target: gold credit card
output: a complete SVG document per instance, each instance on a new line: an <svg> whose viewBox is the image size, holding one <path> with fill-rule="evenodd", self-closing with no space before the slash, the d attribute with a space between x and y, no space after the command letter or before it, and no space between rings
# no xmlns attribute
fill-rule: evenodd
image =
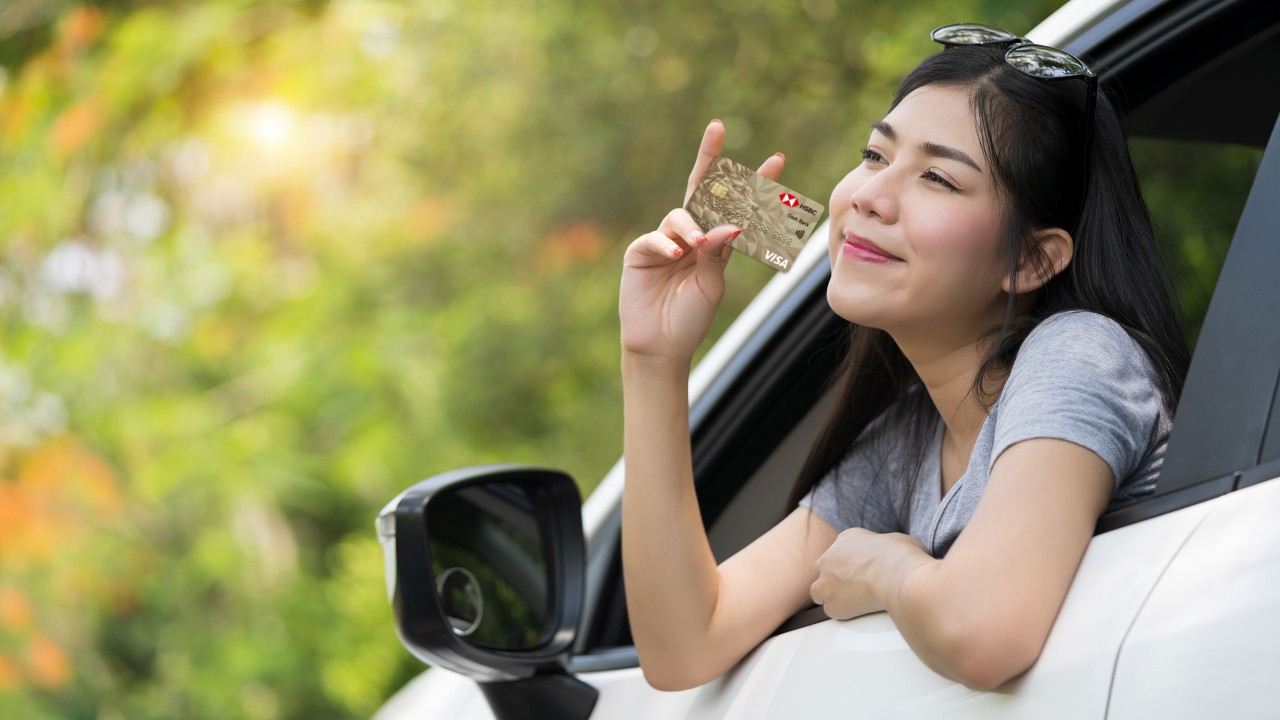
<svg viewBox="0 0 1280 720"><path fill-rule="evenodd" d="M705 231L722 224L734 224L743 231L730 243L732 247L780 271L789 271L798 256L806 238L817 225L824 211L824 206L725 157L715 157L684 207Z"/></svg>

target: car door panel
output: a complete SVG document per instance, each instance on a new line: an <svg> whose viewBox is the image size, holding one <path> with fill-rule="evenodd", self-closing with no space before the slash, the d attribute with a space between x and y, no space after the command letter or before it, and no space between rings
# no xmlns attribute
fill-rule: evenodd
<svg viewBox="0 0 1280 720"><path fill-rule="evenodd" d="M1227 718L1274 718L1280 710L1280 685L1274 676L1280 664L1280 522L1280 482L1273 480L1229 493L1200 505L1210 512L1161 577L1123 644L1116 672L1109 719L1222 717Z"/></svg>
<svg viewBox="0 0 1280 720"><path fill-rule="evenodd" d="M493 713L475 682L466 676L441 668L432 668L415 677L391 697L370 720L416 720L422 718L448 718L452 720L493 720Z"/></svg>
<svg viewBox="0 0 1280 720"><path fill-rule="evenodd" d="M1093 538L1041 658L1029 673L992 692L975 692L935 674L918 659L884 612L844 622L828 621L768 640L732 674L705 686L705 692L732 700L741 692L753 693L749 705L763 714L742 717L802 717L813 716L945 718L1104 718L1113 666L1122 638L1160 573L1203 517L1203 509L1195 507ZM755 669L767 657L769 667L782 667L783 679L770 682Z"/></svg>
<svg viewBox="0 0 1280 720"><path fill-rule="evenodd" d="M1206 514L1205 506L1194 506L1093 538L1042 655L1030 672L992 692L977 692L937 675L918 659L886 613L876 613L849 621L826 621L770 638L722 678L692 690L665 694L648 688L639 669L581 674L580 678L602 690L596 718L683 717L716 718L854 717L969 718L1105 718L1112 673L1121 641L1161 573Z"/></svg>

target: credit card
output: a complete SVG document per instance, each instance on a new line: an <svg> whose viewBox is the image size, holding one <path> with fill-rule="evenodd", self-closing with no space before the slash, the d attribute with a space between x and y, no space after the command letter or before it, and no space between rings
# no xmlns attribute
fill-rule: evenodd
<svg viewBox="0 0 1280 720"><path fill-rule="evenodd" d="M733 224L743 230L731 243L732 247L775 269L785 272L791 269L806 239L818 223L824 211L824 206L725 157L715 157L684 207L705 231L722 224Z"/></svg>

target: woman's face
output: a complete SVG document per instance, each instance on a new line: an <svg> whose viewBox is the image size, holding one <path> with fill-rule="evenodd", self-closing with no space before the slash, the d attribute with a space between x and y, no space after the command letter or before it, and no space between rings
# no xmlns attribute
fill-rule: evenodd
<svg viewBox="0 0 1280 720"><path fill-rule="evenodd" d="M1004 307L999 258L1000 205L990 171L982 155L967 91L943 86L926 86L911 93L872 130L864 160L834 188L830 201L830 247L832 275L828 289L828 302L845 320L890 331L928 329L939 325L958 330L987 322ZM853 244L867 240L900 259L886 262L869 260Z"/></svg>

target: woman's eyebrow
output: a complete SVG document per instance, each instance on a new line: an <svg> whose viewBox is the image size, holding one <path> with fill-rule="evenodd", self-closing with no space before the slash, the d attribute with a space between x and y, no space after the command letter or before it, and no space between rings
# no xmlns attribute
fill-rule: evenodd
<svg viewBox="0 0 1280 720"><path fill-rule="evenodd" d="M928 156L952 159L963 163L982 173L982 169L965 153L955 148L930 142L925 142L920 145ZM893 141L897 140L895 131L889 124L883 121L877 121L870 126L872 130L877 130Z"/></svg>
<svg viewBox="0 0 1280 720"><path fill-rule="evenodd" d="M921 145L926 153L931 156L953 159L968 165L977 171L981 174L982 170L967 154L955 148L930 142L926 142Z"/></svg>

